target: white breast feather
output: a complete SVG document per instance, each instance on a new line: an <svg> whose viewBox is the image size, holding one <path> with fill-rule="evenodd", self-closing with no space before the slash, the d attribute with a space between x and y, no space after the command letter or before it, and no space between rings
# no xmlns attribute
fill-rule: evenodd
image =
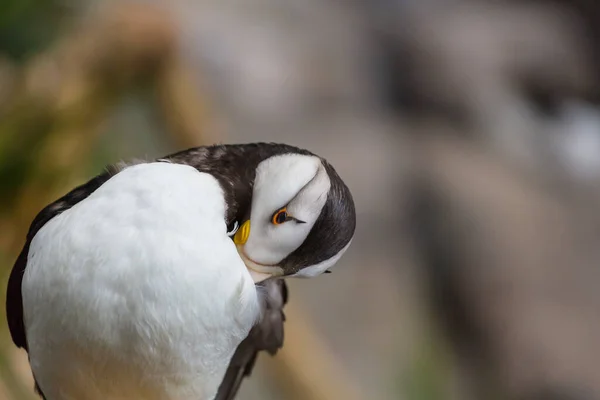
<svg viewBox="0 0 600 400"><path fill-rule="evenodd" d="M226 231L224 197L216 178L188 166L164 163L150 163L129 167L109 180L86 199L48 222L32 240L22 288L25 322L32 370L48 400L66 399L181 399L208 400L214 397L234 350L247 335L259 314L257 294L252 280Z"/></svg>

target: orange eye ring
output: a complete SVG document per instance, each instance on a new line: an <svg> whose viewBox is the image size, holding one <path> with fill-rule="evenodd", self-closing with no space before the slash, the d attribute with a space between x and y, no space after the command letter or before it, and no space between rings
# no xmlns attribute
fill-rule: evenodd
<svg viewBox="0 0 600 400"><path fill-rule="evenodd" d="M273 216L272 219L272 223L275 225L279 225L289 220L286 208L284 207L276 212Z"/></svg>

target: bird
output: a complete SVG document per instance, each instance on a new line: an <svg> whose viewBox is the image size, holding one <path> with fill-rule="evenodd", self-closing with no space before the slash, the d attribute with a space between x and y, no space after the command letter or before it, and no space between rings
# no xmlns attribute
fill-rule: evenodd
<svg viewBox="0 0 600 400"><path fill-rule="evenodd" d="M281 143L246 143L195 147L150 161L121 162L108 166L103 172L42 209L30 225L25 244L12 269L7 288L6 311L10 332L15 345L27 351L37 393L45 400L70 399L233 400L244 378L249 376L260 350L273 354L283 346L284 307L288 296L286 277L312 278L330 271L351 244L357 222L352 193L329 162L307 150Z"/></svg>

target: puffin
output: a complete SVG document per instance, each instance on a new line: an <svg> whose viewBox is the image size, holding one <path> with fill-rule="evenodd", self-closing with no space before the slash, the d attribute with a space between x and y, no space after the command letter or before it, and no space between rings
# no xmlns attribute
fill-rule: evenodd
<svg viewBox="0 0 600 400"><path fill-rule="evenodd" d="M37 393L45 400L111 400L136 399L161 400L234 400L243 379L249 375L260 351L275 353L283 344L284 307L288 296L285 277L313 278L331 270L351 244L357 222L352 194L330 163L310 151L279 143L248 143L196 147L153 160L111 164L105 171L42 209L31 224L23 248L12 269L7 288L6 311L10 332L15 345L27 351Z"/></svg>

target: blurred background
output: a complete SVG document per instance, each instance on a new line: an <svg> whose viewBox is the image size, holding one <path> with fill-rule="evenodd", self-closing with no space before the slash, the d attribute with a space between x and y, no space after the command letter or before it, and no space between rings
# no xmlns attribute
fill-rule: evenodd
<svg viewBox="0 0 600 400"><path fill-rule="evenodd" d="M31 220L43 206L100 172L108 164L134 158L151 159L188 147L217 143L276 141L305 147L329 159L354 193L359 220L354 244L332 274L312 280L292 281L285 347L275 358L262 354L251 378L244 383L238 399L347 400L379 399L434 400L443 399L600 400L600 124L600 3L594 0L245 0L98 1L92 0L3 0L0 4L0 263L3 291ZM26 354L13 346L5 323L0 324L0 399L35 399Z"/></svg>

